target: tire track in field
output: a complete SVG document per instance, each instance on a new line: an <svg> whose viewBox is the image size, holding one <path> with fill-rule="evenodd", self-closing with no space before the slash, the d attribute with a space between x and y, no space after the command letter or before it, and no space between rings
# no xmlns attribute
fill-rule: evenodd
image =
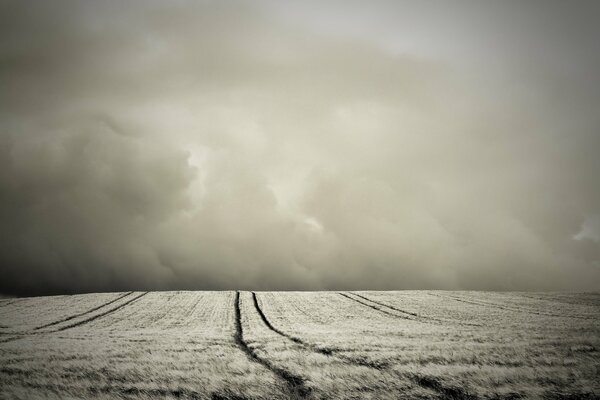
<svg viewBox="0 0 600 400"><path fill-rule="evenodd" d="M416 318L420 318L418 314L400 309L394 306L389 305L372 299L368 298L367 297L354 292L349 292L353 295L356 296L373 303L389 308L402 313L405 314L416 317Z"/></svg>
<svg viewBox="0 0 600 400"><path fill-rule="evenodd" d="M260 306L257 299L255 292L252 292L253 301L255 308L257 312L260 316L264 324L272 331L284 337L313 351L326 355L332 355L332 350L328 349L324 349L306 342L301 339L288 334L274 327L271 323L267 318Z"/></svg>
<svg viewBox="0 0 600 400"><path fill-rule="evenodd" d="M0 304L0 308L13 304L20 300L21 299L15 299L11 300L7 300L3 302Z"/></svg>
<svg viewBox="0 0 600 400"><path fill-rule="evenodd" d="M116 298L112 300L90 309L84 312L67 317L61 320L59 320L37 327L32 330L38 330L59 324L86 315L116 302L134 293L135 292L131 291L127 293Z"/></svg>
<svg viewBox="0 0 600 400"><path fill-rule="evenodd" d="M85 319L81 321L76 322L72 324L61 327L55 330L49 331L47 332L58 332L73 328L79 326L83 325L100 318L113 313L134 302L135 301L148 294L150 292L143 292L143 293L119 305L101 313L92 316Z"/></svg>
<svg viewBox="0 0 600 400"><path fill-rule="evenodd" d="M235 298L235 330L234 341L252 362L257 362L272 372L285 382L293 397L307 398L311 390L304 385L305 379L290 372L284 369L277 367L267 360L257 355L255 351L245 342L243 335L243 329L241 319L240 298L239 291L236 291Z"/></svg>
<svg viewBox="0 0 600 400"><path fill-rule="evenodd" d="M380 371L385 371L410 380L420 386L434 391L442 395L444 399L465 400L478 400L477 396L471 394L461 387L453 387L445 385L437 378L429 375L425 376L413 373L409 374L404 374L394 371L389 363L379 363L364 359L359 359L338 354L338 351L333 349L323 349L296 337L290 335L274 327L268 319L260 307L256 298L256 294L252 292L254 304L263 321L268 328L274 332L290 340L316 352L330 356L333 356L349 364L366 367Z"/></svg>
<svg viewBox="0 0 600 400"><path fill-rule="evenodd" d="M339 292L338 294L351 300L360 304L378 311L387 315L401 319L403 319L413 321L417 321L413 318L409 318L409 317L396 314L390 312L385 310L378 306L367 303L366 302L352 297L344 293Z"/></svg>
<svg viewBox="0 0 600 400"><path fill-rule="evenodd" d="M454 323L459 325L468 326L483 326L480 324L472 323L453 320L445 320L432 317L427 317L421 316L416 313L410 312L396 307L367 297L354 292L349 293L367 301L396 311L404 314L408 315L407 319L427 323L443 324L448 323Z"/></svg>
<svg viewBox="0 0 600 400"><path fill-rule="evenodd" d="M55 329L46 331L34 331L15 333L10 333L13 335L19 335L10 337L0 340L0 343L5 343L16 340L26 337L36 335L41 335L58 332L64 331L75 327L80 326L105 316L115 312L139 299L150 292L145 292L121 304L103 312L92 316L80 321Z"/></svg>
<svg viewBox="0 0 600 400"><path fill-rule="evenodd" d="M335 349L327 348L323 348L286 333L273 326L266 316L258 303L256 295L253 291L252 294L255 307L261 318L267 327L274 332L312 351L328 356L333 356L348 363L367 367L380 370L384 368L384 363L376 363L361 359L349 358L339 354Z"/></svg>
<svg viewBox="0 0 600 400"><path fill-rule="evenodd" d="M545 313L521 307L515 306L506 306L499 304L482 301L465 299L460 297L449 295L442 295L435 293L428 293L429 295L441 298L450 299L460 302L484 307L488 307L514 312L519 312L536 315L553 317L566 318L564 317L577 319L590 320L595 318L590 317L586 317L574 315L564 314Z"/></svg>

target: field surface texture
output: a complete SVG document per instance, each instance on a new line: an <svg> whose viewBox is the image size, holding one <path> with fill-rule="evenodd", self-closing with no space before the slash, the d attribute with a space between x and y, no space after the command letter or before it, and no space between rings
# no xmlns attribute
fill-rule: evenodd
<svg viewBox="0 0 600 400"><path fill-rule="evenodd" d="M428 399L600 399L600 293L524 293L421 291L375 292L228 292L131 292L10 299L0 300L0 399L80 399Z"/></svg>

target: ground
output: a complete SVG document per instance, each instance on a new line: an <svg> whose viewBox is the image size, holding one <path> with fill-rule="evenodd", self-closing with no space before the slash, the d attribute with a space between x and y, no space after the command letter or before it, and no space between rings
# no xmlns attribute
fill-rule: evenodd
<svg viewBox="0 0 600 400"><path fill-rule="evenodd" d="M530 293L443 291L343 292L312 292L183 291L177 292L134 292L10 299L0 299L0 399L72 398L133 399L303 399L433 399L600 398L600 293Z"/></svg>

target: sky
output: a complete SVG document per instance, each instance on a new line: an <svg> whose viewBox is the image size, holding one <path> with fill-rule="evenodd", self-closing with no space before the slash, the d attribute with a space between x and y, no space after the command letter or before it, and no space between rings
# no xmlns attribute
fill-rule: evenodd
<svg viewBox="0 0 600 400"><path fill-rule="evenodd" d="M283 290L424 289L513 290L600 290L600 27L600 4L595 1L509 0L341 1L138 1L0 0L0 294L31 295L130 290L221 289Z"/></svg>

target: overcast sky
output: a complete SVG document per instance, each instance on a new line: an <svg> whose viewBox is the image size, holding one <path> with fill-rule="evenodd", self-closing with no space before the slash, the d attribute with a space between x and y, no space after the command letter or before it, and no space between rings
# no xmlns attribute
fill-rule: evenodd
<svg viewBox="0 0 600 400"><path fill-rule="evenodd" d="M7 294L38 294L139 289L406 289L600 290L600 4L596 1L283 1L0 1L0 292Z"/></svg>

